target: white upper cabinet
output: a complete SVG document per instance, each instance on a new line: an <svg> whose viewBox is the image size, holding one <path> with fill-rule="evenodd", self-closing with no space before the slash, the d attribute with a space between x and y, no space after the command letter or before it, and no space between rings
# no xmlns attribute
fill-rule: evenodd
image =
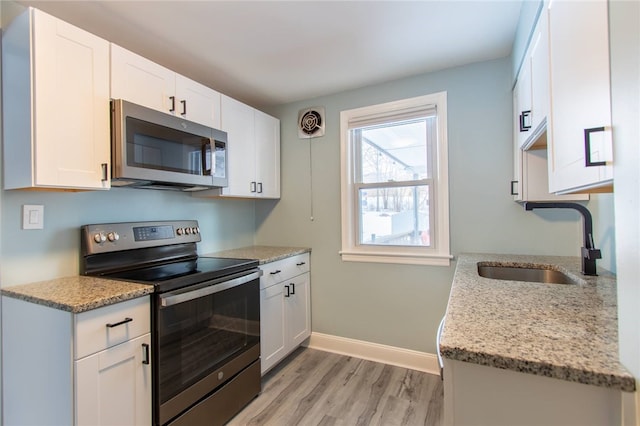
<svg viewBox="0 0 640 426"><path fill-rule="evenodd" d="M259 189L258 197L269 198L280 198L280 121L274 117L254 109L255 139L256 169L256 178L260 184Z"/></svg>
<svg viewBox="0 0 640 426"><path fill-rule="evenodd" d="M548 22L546 14L542 14L536 26L531 43L529 57L531 77L530 81L531 87L531 96L530 100L531 118L532 139L535 139L546 127L546 123L549 112L550 104L549 73L549 53Z"/></svg>
<svg viewBox="0 0 640 426"><path fill-rule="evenodd" d="M511 183L511 194L515 201L550 201L587 200L589 196L583 194L557 195L549 192L548 167L548 153L549 133L547 127L550 105L549 85L548 36L548 24L547 15L543 13L536 24L530 43L524 57L522 66L513 93L514 117L514 177Z"/></svg>
<svg viewBox="0 0 640 426"><path fill-rule="evenodd" d="M214 128L220 128L220 93L170 70L141 56L112 43L111 48L111 99L124 99L133 103L181 117Z"/></svg>
<svg viewBox="0 0 640 426"><path fill-rule="evenodd" d="M2 46L4 153L4 189L32 188L51 189L107 189L111 186L109 178L110 162L109 86L109 42L36 9L29 8L3 31Z"/></svg>
<svg viewBox="0 0 640 426"><path fill-rule="evenodd" d="M546 124L549 108L549 78L548 55L548 35L546 15L542 15L536 24L531 41L525 54L514 91L518 94L514 96L514 106L517 119L516 125L517 133L517 147L527 149L536 144L538 139L546 129Z"/></svg>
<svg viewBox="0 0 640 426"><path fill-rule="evenodd" d="M580 2L568 1L552 1L549 7L550 68L551 106L551 136L549 144L549 187L551 192L566 193L611 190L613 185L611 120L608 33L608 10L606 0Z"/></svg>
<svg viewBox="0 0 640 426"><path fill-rule="evenodd" d="M221 108L221 129L227 133L228 137L229 185L221 190L220 195L230 197L255 198L269 198L276 199L280 197L280 121L277 119L225 95L222 95Z"/></svg>

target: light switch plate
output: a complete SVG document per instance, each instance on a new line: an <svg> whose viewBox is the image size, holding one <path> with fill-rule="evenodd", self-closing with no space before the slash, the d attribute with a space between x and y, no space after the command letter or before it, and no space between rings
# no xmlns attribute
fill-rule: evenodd
<svg viewBox="0 0 640 426"><path fill-rule="evenodd" d="M43 229L44 213L44 205L23 205L22 216L23 217L22 224L22 229Z"/></svg>

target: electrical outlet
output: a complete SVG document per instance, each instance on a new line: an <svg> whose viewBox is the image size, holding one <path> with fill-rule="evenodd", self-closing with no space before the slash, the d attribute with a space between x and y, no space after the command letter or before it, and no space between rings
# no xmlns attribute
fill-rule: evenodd
<svg viewBox="0 0 640 426"><path fill-rule="evenodd" d="M44 205L23 205L22 214L23 219L22 224L22 229L43 229L44 213Z"/></svg>

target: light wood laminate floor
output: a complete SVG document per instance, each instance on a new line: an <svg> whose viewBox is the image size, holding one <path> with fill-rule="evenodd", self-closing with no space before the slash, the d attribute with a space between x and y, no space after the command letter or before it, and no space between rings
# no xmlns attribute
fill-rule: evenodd
<svg viewBox="0 0 640 426"><path fill-rule="evenodd" d="M262 393L228 423L233 426L256 425L288 426L297 425L345 426L362 425L405 426L421 425L438 426L442 425L443 399L443 386L439 376L351 357L305 348L300 348L263 377Z"/></svg>

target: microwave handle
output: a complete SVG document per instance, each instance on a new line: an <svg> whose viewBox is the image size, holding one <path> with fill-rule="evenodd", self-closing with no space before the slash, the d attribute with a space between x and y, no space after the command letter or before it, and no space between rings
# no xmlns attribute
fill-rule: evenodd
<svg viewBox="0 0 640 426"><path fill-rule="evenodd" d="M202 165L203 175L208 176L212 176L212 168L214 163L212 157L213 153L212 149L214 144L214 140L210 138L206 139L203 139L201 158L202 160Z"/></svg>

